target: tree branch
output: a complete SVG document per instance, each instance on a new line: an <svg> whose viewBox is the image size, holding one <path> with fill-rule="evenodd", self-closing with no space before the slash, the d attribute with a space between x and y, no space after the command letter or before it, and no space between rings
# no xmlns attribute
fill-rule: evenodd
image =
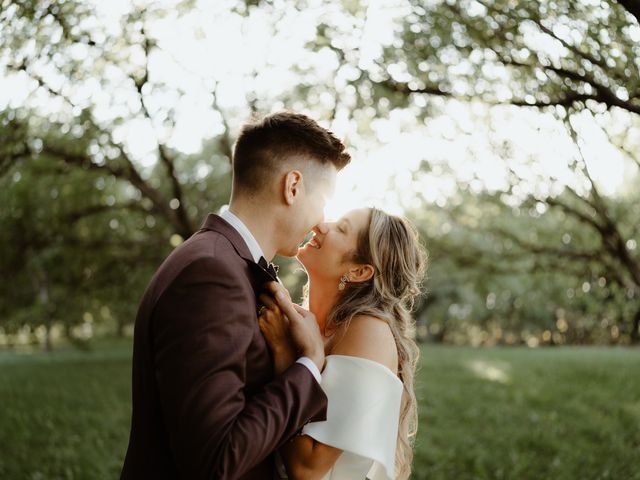
<svg viewBox="0 0 640 480"><path fill-rule="evenodd" d="M622 144L615 142L612 136L607 129L600 125L599 125L601 129L607 137L610 144L614 146L619 150L633 162L635 163L640 171L640 156L636 153L628 149ZM626 132L628 135L628 128Z"/></svg>
<svg viewBox="0 0 640 480"><path fill-rule="evenodd" d="M560 67L540 65L532 65L527 63L517 62L510 58L507 58L494 49L493 50L500 58L502 63L533 68L537 66L545 70L553 72L561 78L568 78L575 81L587 83L595 90L596 94L589 97L610 107L615 106L636 114L640 114L640 105L634 103L630 101L621 99L608 87L600 83L591 75L587 73L582 74ZM549 34L560 41L566 43L555 35L552 31L530 16L523 18L515 15L510 11L502 10L497 8L483 0L475 0L494 14L504 15L519 23L523 20L528 20L533 22L541 28L543 32ZM551 105L564 105L570 100L569 105L574 101L587 99L586 98L574 97L582 94L574 91L574 96L569 96L564 100L548 101L550 102L540 101L533 104L525 102L511 103L521 106L530 106L543 107ZM626 0L630 3L635 3L639 0ZM504 35L498 33L502 39L506 41ZM605 71L609 72L612 68L606 68ZM567 44L566 46L571 50L573 48ZM578 49L579 54L584 57ZM597 61L594 57L593 61Z"/></svg>
<svg viewBox="0 0 640 480"><path fill-rule="evenodd" d="M634 258L626 246L626 242L611 214L590 173L580 145L578 134L568 118L564 123L577 148L577 152L581 159L578 163L579 167L590 183L591 198L588 203L594 209L599 221L589 217L574 209L569 208L556 198L547 198L546 200L549 205L557 204L567 212L596 228L600 235L604 245L611 255L615 258L626 268L637 287L640 287L640 261Z"/></svg>
<svg viewBox="0 0 640 480"><path fill-rule="evenodd" d="M540 106L559 105L570 106L574 101L591 99L604 104L610 107L615 106L636 114L640 114L640 106L629 101L625 101L616 96L609 88L596 81L592 76L575 72L562 67L536 65L524 62L519 62L509 58L500 58L500 62L507 65L532 69L537 67L549 72L552 72L561 78L567 78L572 80L590 85L595 92L594 94L583 94L573 90L567 92L565 98L561 100L551 101L539 101L537 105L532 103L522 102L509 102L515 105L524 106Z"/></svg>
<svg viewBox="0 0 640 480"><path fill-rule="evenodd" d="M117 178L122 179L127 181L140 190L141 193L152 202L153 210L162 215L175 227L176 225L174 212L164 200L159 192L142 179L137 171L130 162L126 156L122 157L125 162L125 167L119 166L112 163L99 164L93 163L88 156L81 154L65 151L50 143L43 146L43 153L59 159L68 164L78 166L87 169L105 173L112 175Z"/></svg>
<svg viewBox="0 0 640 480"><path fill-rule="evenodd" d="M612 70L602 59L599 59L588 53L581 50L576 46L572 44L555 34L553 30L544 25L540 20L529 17L530 20L544 33L558 41L567 49L579 57L586 60L595 65L608 72Z"/></svg>
<svg viewBox="0 0 640 480"><path fill-rule="evenodd" d="M601 255L601 251L580 251L556 248L552 246L530 243L521 238L517 235L503 228L495 227L489 231L495 236L499 238L507 238L519 247L524 250L534 254L538 254L547 255L560 258L570 258L574 260L578 260L597 261Z"/></svg>
<svg viewBox="0 0 640 480"><path fill-rule="evenodd" d="M182 191L172 162L164 146L158 143L159 158L166 168L171 180L173 196L180 202L178 209L172 210L168 202L158 190L152 187L141 177L132 160L126 152L124 147L114 140L112 132L103 128L90 116L89 120L98 133L107 134L110 144L119 151L119 160L124 163L125 167L114 165L111 161L101 165L92 162L88 156L65 151L54 145L43 145L43 151L54 157L61 159L68 164L78 165L91 170L102 171L128 181L153 203L155 211L164 216L184 238L190 236L194 230L188 219L185 211ZM50 85L39 75L31 70L24 60L21 64L9 66L15 71L22 71L37 82L39 86L55 97L62 99L69 107L74 108L78 107L71 99ZM145 64L145 75L142 81L133 79L140 97L145 115L151 119L142 95L142 87L148 79L148 71ZM153 44L145 37L145 48L147 53ZM71 39L75 41L82 41L82 39Z"/></svg>
<svg viewBox="0 0 640 480"><path fill-rule="evenodd" d="M185 206L185 202L181 184L176 171L174 161L170 156L167 148L159 138L156 131L156 138L158 157L164 167L170 182L171 186L172 195L178 202L175 212L179 228L179 233L185 238L189 237L195 230L188 216ZM149 76L148 63L150 51L156 45L147 35L143 26L141 30L144 40L143 44L145 56L144 73L141 78L136 78L131 76L138 94L144 116L155 130L152 117L147 106L145 96L143 92L145 85L149 84Z"/></svg>
<svg viewBox="0 0 640 480"><path fill-rule="evenodd" d="M557 198L559 197L548 197L540 200L538 197L537 201L548 204L550 206L559 208L571 216L572 216L580 221L585 224L596 229L599 233L603 228L595 219L562 201Z"/></svg>
<svg viewBox="0 0 640 480"><path fill-rule="evenodd" d="M427 94L431 95L447 97L453 97L452 93L444 91L437 86L427 86L420 88L413 88L408 85L408 83L398 82L390 78L379 82L373 82L386 87L389 91L400 93L407 95L413 93Z"/></svg>
<svg viewBox="0 0 640 480"><path fill-rule="evenodd" d="M624 9L636 18L636 22L637 20L640 24L640 0L617 0L617 3L621 5Z"/></svg>
<svg viewBox="0 0 640 480"><path fill-rule="evenodd" d="M138 211L142 213L151 213L138 202L132 201L127 203L111 205L103 205L105 204L89 206L85 208L71 212L67 216L69 223L74 223L83 218L98 214L117 210Z"/></svg>
<svg viewBox="0 0 640 480"><path fill-rule="evenodd" d="M225 115L218 102L218 81L214 82L212 97L212 105L214 108L220 115L224 129L224 132L220 141L220 146L222 149L223 154L227 157L230 163L232 162L233 154L233 141L231 137L229 124Z"/></svg>

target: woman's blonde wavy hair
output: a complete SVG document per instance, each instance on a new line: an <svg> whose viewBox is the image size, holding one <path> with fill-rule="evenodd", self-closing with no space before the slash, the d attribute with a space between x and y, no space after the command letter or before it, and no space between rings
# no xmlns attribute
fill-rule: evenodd
<svg viewBox="0 0 640 480"><path fill-rule="evenodd" d="M402 218L388 214L376 208L371 208L368 228L363 229L359 234L356 251L352 253L350 260L356 263L373 265L375 272L372 278L364 282L348 283L327 318L326 325L333 327L349 323L356 315L369 315L386 321L393 332L398 352L398 374L404 386L401 404L400 419L396 455L396 478L402 480L409 478L413 456L413 445L418 425L417 404L414 388L414 379L419 353L415 338L415 322L411 315L415 300L421 293L427 258L416 231L410 223Z"/></svg>

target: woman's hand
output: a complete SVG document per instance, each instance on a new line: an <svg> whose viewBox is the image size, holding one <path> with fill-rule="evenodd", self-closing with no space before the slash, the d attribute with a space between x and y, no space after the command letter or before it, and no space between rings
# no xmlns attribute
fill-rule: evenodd
<svg viewBox="0 0 640 480"><path fill-rule="evenodd" d="M273 354L274 360L274 369L277 375L282 373L296 360L296 350L290 334L289 321L272 297L266 294L261 294L259 298L261 303L264 305L258 318L260 328ZM279 286L279 288L286 291L285 287Z"/></svg>
<svg viewBox="0 0 640 480"><path fill-rule="evenodd" d="M288 292L282 285L276 282L271 282L266 285L267 290L273 295L278 306L288 320L290 336L294 346L294 350L303 356L307 357L314 362L320 371L324 369L325 356L324 341L322 337L316 317L313 313L292 302Z"/></svg>

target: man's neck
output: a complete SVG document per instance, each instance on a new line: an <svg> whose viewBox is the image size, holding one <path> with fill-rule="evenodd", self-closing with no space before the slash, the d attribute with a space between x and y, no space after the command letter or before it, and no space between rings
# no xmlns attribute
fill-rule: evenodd
<svg viewBox="0 0 640 480"><path fill-rule="evenodd" d="M270 215L256 205L246 205L240 202L232 201L229 206L229 211L239 218L245 225L254 237L261 249L267 262L271 262L276 253L275 242L273 236L273 223L270 218Z"/></svg>

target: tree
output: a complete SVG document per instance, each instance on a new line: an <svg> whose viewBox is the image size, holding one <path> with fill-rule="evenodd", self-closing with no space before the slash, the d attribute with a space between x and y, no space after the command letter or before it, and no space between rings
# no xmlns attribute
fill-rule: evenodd
<svg viewBox="0 0 640 480"><path fill-rule="evenodd" d="M12 4L0 14L0 22L3 26L3 43L0 52L8 71L20 74L24 81L33 84L33 107L27 102L22 108L29 109L29 118L22 121L16 117L7 120L9 128L23 137L9 139L12 144L22 144L23 148L1 159L0 172L6 171L17 161L44 155L77 168L103 173L131 186L131 191L143 198L146 210L171 226L174 232L186 238L196 230L195 219L199 217L197 208L190 211L187 190L195 184L194 174L183 168L184 163L196 163L170 148L164 138L170 138L175 124L174 105L159 103L154 94L179 95L180 91L153 78L149 70L150 59L159 48L145 26L166 14L161 8L134 9L122 19L117 32L108 31L110 26L97 21L95 12L84 2L59 2L38 1ZM119 130L135 121L149 124L155 145L156 165L152 172L144 172L127 145L118 137ZM231 133L227 129L215 139L217 154L213 159L215 163L230 162ZM41 108L44 102L57 107L54 119L48 118ZM210 206L221 202L215 191L204 191L200 195L212 195ZM216 107L215 85L211 85L214 93L212 109ZM64 132L70 132L75 141L70 143ZM111 205L116 210L123 205Z"/></svg>
<svg viewBox="0 0 640 480"><path fill-rule="evenodd" d="M171 137L175 105L158 103L154 94L180 93L156 79L149 69L150 59L159 48L144 27L165 13L160 9L132 10L117 27L98 21L92 7L84 2L13 2L0 12L1 38L0 63L7 74L16 76L32 89L30 96L0 112L0 185L3 208L0 213L3 283L1 307L4 331L11 334L26 325L34 332L43 326L45 348L51 348L52 324L61 323L68 337L77 337L73 332L77 325L113 324L120 335L133 320L137 300L150 276L170 248L193 233L204 215L229 199L231 135L228 128L206 141L198 154L185 154L170 147L165 139ZM153 141L155 161L143 163L123 139L123 132L137 121L147 125Z"/></svg>
<svg viewBox="0 0 640 480"><path fill-rule="evenodd" d="M417 1L397 2L404 11L400 31L373 62L363 62L360 45L345 41L345 33L329 22L319 26L316 46L330 48L343 66L360 71L350 77L349 85L358 92L358 106L384 116L397 109L408 109L422 119L444 110L451 101L482 102L491 110L509 105L553 114L575 144L574 158L568 163L573 172L573 181L558 188L560 182L550 177L538 179L539 184L549 184L551 188L531 189L531 179L522 177L509 166L509 148L498 147L510 173L503 197L497 197L507 205L519 204L525 210L537 205L561 212L572 220L571 227L581 231L585 226L599 241L589 250L579 251L569 257L578 265L589 264L596 271L606 270L606 277L617 283L635 309L627 323L633 341L640 341L640 258L637 253L638 233L634 226L637 218L636 196L620 192L615 198L602 193L583 156L590 145L578 125L585 115L600 128L631 164L640 167L640 158L636 152L640 141L635 134L640 124L640 31L637 2L616 1L588 2L559 1L514 3L504 0L446 0L427 4ZM533 244L515 233L504 229L492 237L507 237L531 256L546 258L566 254L558 239L544 245ZM366 25L367 10L360 9L352 17ZM463 181L460 188L469 188Z"/></svg>
<svg viewBox="0 0 640 480"><path fill-rule="evenodd" d="M619 277L619 272L608 265L599 251L599 238L593 235L590 228L561 210L546 208L541 204L527 206L505 200L505 192L477 193L462 183L457 194L444 206L426 205L409 213L420 229L433 260L429 273L428 301L423 303L417 315L423 324L422 335L437 341L470 342L475 344L516 343L542 344L627 342L633 334L633 303L629 302L629 290ZM571 203L571 195L566 192L559 197Z"/></svg>

